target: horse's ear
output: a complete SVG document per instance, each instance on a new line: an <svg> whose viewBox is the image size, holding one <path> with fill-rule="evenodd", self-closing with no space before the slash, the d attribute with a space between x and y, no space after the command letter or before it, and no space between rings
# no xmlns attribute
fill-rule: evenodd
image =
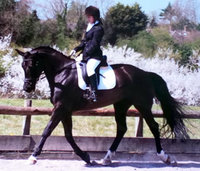
<svg viewBox="0 0 200 171"><path fill-rule="evenodd" d="M19 55L24 56L25 53L17 49L15 49Z"/></svg>

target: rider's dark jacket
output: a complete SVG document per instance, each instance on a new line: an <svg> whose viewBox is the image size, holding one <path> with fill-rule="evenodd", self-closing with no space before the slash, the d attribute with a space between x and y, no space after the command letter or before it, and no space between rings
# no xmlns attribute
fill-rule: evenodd
<svg viewBox="0 0 200 171"><path fill-rule="evenodd" d="M102 38L104 34L104 30L102 25L101 22L99 22L93 26L89 31L85 33L84 39L81 41L80 45L75 48L74 50L77 52L82 51L84 60L89 60L87 59L93 58L101 60L102 56L102 51L100 47Z"/></svg>

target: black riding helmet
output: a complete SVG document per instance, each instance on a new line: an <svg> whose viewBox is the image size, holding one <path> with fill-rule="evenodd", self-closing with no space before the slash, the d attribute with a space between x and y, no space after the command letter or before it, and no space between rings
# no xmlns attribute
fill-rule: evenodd
<svg viewBox="0 0 200 171"><path fill-rule="evenodd" d="M85 15L88 16L93 16L95 20L99 20L100 18L100 13L99 9L93 6L90 6L86 8L85 11Z"/></svg>

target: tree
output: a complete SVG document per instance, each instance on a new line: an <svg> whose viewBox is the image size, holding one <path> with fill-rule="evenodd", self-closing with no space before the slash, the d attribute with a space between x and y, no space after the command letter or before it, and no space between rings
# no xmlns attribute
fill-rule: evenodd
<svg viewBox="0 0 200 171"><path fill-rule="evenodd" d="M68 23L68 28L73 32L73 36L76 40L80 40L81 39L85 29L86 29L87 22L84 14L85 12L85 10L87 6L85 3L77 1L73 1L71 4L71 5L68 11L68 15L67 19Z"/></svg>
<svg viewBox="0 0 200 171"><path fill-rule="evenodd" d="M10 33L12 32L13 21L13 17L15 12L15 4L16 4L14 0L0 0L0 36L5 36Z"/></svg>
<svg viewBox="0 0 200 171"><path fill-rule="evenodd" d="M176 0L173 4L173 8L175 11L177 19L177 22L181 20L183 20L183 18L187 19L188 20L192 23L198 24L197 23L198 18L197 20L198 12L197 14L198 8L198 7L200 4L195 0Z"/></svg>
<svg viewBox="0 0 200 171"><path fill-rule="evenodd" d="M43 45L48 46L56 44L57 26L57 24L55 20L53 20L47 19L49 20L42 21L39 23L38 24L33 38L31 42L31 46L34 47L35 47Z"/></svg>
<svg viewBox="0 0 200 171"><path fill-rule="evenodd" d="M83 36L82 37L83 33L83 29L84 30L86 25L86 21L84 20L83 16L80 16L77 23L75 28L74 35L75 39L80 41L81 40Z"/></svg>
<svg viewBox="0 0 200 171"><path fill-rule="evenodd" d="M14 11L15 7L15 1L13 0L0 0L0 10L1 14L3 12L11 12L12 13Z"/></svg>
<svg viewBox="0 0 200 171"><path fill-rule="evenodd" d="M47 9L48 13L47 16L50 16L46 18L56 18L58 14L61 15L62 15L65 8L66 8L66 4L68 7L68 5L70 1L71 0L49 0L49 5L48 3Z"/></svg>
<svg viewBox="0 0 200 171"><path fill-rule="evenodd" d="M166 22L167 20L171 26L175 29L179 29L183 30L185 26L186 27L189 29L193 29L196 28L197 22L197 4L196 0L176 0L171 6L170 2L167 7L165 9L164 8L160 14L162 20Z"/></svg>
<svg viewBox="0 0 200 171"><path fill-rule="evenodd" d="M38 27L40 23L39 22L40 20L38 18L36 10L35 12L34 10L31 14L25 17L24 18L19 24L17 27L17 30L15 30L15 35L13 39L13 41L14 41L19 45L25 46L30 45L33 40L35 35L37 32ZM14 39L15 37L15 41Z"/></svg>
<svg viewBox="0 0 200 171"><path fill-rule="evenodd" d="M174 9L171 4L170 2L167 7L164 9L162 9L162 12L160 14L161 19L164 21L168 21L170 25L171 25L173 21L175 18L176 14Z"/></svg>
<svg viewBox="0 0 200 171"><path fill-rule="evenodd" d="M107 42L113 45L116 43L117 39L122 38L129 38L135 35L140 31L145 29L147 24L147 16L142 12L140 6L136 2L134 6L125 6L119 3L118 4L110 8L106 14L105 19L104 26L106 31L105 32L105 42Z"/></svg>
<svg viewBox="0 0 200 171"><path fill-rule="evenodd" d="M181 18L179 21L173 24L172 23L172 27L176 30L184 30L182 29L187 28L187 30L193 30L197 29L197 25L188 19L186 18Z"/></svg>
<svg viewBox="0 0 200 171"><path fill-rule="evenodd" d="M200 31L200 25L199 23L196 27L197 30Z"/></svg>
<svg viewBox="0 0 200 171"><path fill-rule="evenodd" d="M159 26L158 25L156 18L156 16L154 14L149 21L149 27L152 28Z"/></svg>

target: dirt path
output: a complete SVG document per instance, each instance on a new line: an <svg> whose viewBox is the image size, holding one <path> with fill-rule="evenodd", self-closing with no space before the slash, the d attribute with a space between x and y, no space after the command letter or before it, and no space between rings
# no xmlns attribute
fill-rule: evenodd
<svg viewBox="0 0 200 171"><path fill-rule="evenodd" d="M190 161L186 162L179 162L178 166L174 167L168 166L160 162L144 162L146 163L138 162L115 161L109 166L102 166L98 165L94 166L86 166L84 162L75 160L39 160L37 164L35 165L29 165L26 160L0 160L0 171L9 171L13 170L20 171L92 171L90 170L97 171L138 171L136 170L143 171L195 171L199 171L200 169L200 162L194 162Z"/></svg>

